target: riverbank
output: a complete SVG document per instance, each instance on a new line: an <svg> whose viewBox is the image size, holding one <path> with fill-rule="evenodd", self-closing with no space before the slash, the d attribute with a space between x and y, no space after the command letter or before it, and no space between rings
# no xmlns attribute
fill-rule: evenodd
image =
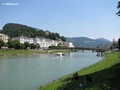
<svg viewBox="0 0 120 90"><path fill-rule="evenodd" d="M75 80L70 82L68 81L72 79L71 78L73 74L70 74L61 78L58 80L54 81L51 83L44 86L40 86L40 89L38 90L119 90L120 88L120 71L119 73L120 69L120 52L110 52L112 53L108 53L105 59L102 60L97 63L83 69L79 71L77 71L77 72L79 76L79 80ZM88 74L93 80L93 82L91 83L87 83L89 84L85 85L84 86L85 74ZM78 85L80 84L82 83L84 85L81 87Z"/></svg>
<svg viewBox="0 0 120 90"><path fill-rule="evenodd" d="M60 52L70 52L70 50L0 50L0 56L11 56L24 55L38 54L44 54L51 53L49 54Z"/></svg>

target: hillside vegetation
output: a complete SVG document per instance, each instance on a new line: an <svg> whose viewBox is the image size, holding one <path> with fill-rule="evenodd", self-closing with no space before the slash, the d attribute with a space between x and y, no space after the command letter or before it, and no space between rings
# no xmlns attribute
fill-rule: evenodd
<svg viewBox="0 0 120 90"><path fill-rule="evenodd" d="M69 79L70 81L73 74L70 74L61 78L58 80L54 81L51 83L44 86L41 86L39 90L119 90L120 88L120 52L112 52L114 53L109 53L104 60L102 60L95 64L83 69L79 71L77 71L79 76L79 78L80 79L69 82ZM91 83L89 83L85 85L84 82L85 78L85 74L88 74L93 80L93 82ZM81 88L79 85L81 82L83 85Z"/></svg>
<svg viewBox="0 0 120 90"><path fill-rule="evenodd" d="M67 41L66 40L64 36L60 36L59 33L54 33L49 31L49 32L47 35L46 32L44 30L40 29L38 29L24 25L20 24L12 23L6 23L8 24L4 25L2 32L1 30L0 32L9 36L10 37L25 36L35 38L36 36L39 37L53 39L53 40L62 39L63 41Z"/></svg>

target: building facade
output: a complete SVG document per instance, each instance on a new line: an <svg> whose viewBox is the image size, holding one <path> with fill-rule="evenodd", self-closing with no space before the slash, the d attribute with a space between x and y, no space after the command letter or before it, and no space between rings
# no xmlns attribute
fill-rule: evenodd
<svg viewBox="0 0 120 90"><path fill-rule="evenodd" d="M50 46L57 46L58 42L54 40L49 39L45 39L36 37L35 39L34 37L33 43L36 44L34 45L39 44L41 48L48 48Z"/></svg>
<svg viewBox="0 0 120 90"><path fill-rule="evenodd" d="M74 47L73 43L71 42L62 42L54 40L41 38L35 37L37 38L31 38L23 36L18 36L20 37L13 37L12 40L17 40L21 43L24 44L26 42L30 43L29 44L33 43L35 45L39 44L41 48L48 48L50 46L63 46L70 47L70 48Z"/></svg>
<svg viewBox="0 0 120 90"><path fill-rule="evenodd" d="M17 40L21 43L24 44L26 42L30 43L29 44L33 43L35 45L39 44L41 48L48 48L50 46L57 46L58 42L50 39L46 39L35 37L37 38L31 38L23 36L18 36L20 37L13 37L12 40Z"/></svg>
<svg viewBox="0 0 120 90"><path fill-rule="evenodd" d="M8 36L4 34L1 34L0 32L0 40L3 40L5 44L6 43L8 42Z"/></svg>
<svg viewBox="0 0 120 90"><path fill-rule="evenodd" d="M72 42L63 42L63 46L70 47L68 48L73 48L74 46Z"/></svg>
<svg viewBox="0 0 120 90"><path fill-rule="evenodd" d="M20 43L24 44L26 42L30 43L29 44L33 43L33 38L31 38L23 36L18 36L20 37L12 37L12 40L16 40L20 41Z"/></svg>
<svg viewBox="0 0 120 90"><path fill-rule="evenodd" d="M98 44L98 49L103 49L107 50L110 49L111 45L112 44L100 44L99 46Z"/></svg>

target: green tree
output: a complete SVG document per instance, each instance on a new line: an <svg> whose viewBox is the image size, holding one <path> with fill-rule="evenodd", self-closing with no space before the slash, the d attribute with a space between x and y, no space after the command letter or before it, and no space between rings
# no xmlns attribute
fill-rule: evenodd
<svg viewBox="0 0 120 90"><path fill-rule="evenodd" d="M52 39L54 40L58 39L57 38L56 34L52 33Z"/></svg>
<svg viewBox="0 0 120 90"><path fill-rule="evenodd" d="M39 43L37 43L36 48L39 49L40 47Z"/></svg>
<svg viewBox="0 0 120 90"><path fill-rule="evenodd" d="M36 34L36 36L45 37L46 35L44 31L42 30L38 30Z"/></svg>
<svg viewBox="0 0 120 90"><path fill-rule="evenodd" d="M17 49L21 49L21 45L19 41L18 40L14 40L13 42L14 44L14 48Z"/></svg>
<svg viewBox="0 0 120 90"><path fill-rule="evenodd" d="M120 51L120 37L118 40L118 47Z"/></svg>
<svg viewBox="0 0 120 90"><path fill-rule="evenodd" d="M10 38L8 40L8 48L13 48L14 46L13 40Z"/></svg>
<svg viewBox="0 0 120 90"><path fill-rule="evenodd" d="M64 41L65 43L66 40L64 36L61 37L62 41Z"/></svg>
<svg viewBox="0 0 120 90"><path fill-rule="evenodd" d="M35 46L32 42L30 45L31 49L35 49L36 48L36 44Z"/></svg>
<svg viewBox="0 0 120 90"><path fill-rule="evenodd" d="M27 42L25 42L24 45L25 45L25 49L26 49L31 46L30 45L28 42Z"/></svg>
<svg viewBox="0 0 120 90"><path fill-rule="evenodd" d="M119 10L116 14L116 15L120 16L120 2L119 0L117 7Z"/></svg>
<svg viewBox="0 0 120 90"><path fill-rule="evenodd" d="M21 44L20 42L20 49L26 49L24 44Z"/></svg>
<svg viewBox="0 0 120 90"><path fill-rule="evenodd" d="M0 40L0 48L5 45L5 44L3 40Z"/></svg>
<svg viewBox="0 0 120 90"><path fill-rule="evenodd" d="M55 35L58 37L56 38L60 38L60 37L59 33L55 33Z"/></svg>
<svg viewBox="0 0 120 90"><path fill-rule="evenodd" d="M49 33L49 39L52 39L52 35L53 34Z"/></svg>

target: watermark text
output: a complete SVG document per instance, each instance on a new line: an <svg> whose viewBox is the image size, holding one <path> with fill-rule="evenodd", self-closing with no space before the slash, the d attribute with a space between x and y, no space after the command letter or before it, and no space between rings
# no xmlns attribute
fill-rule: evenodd
<svg viewBox="0 0 120 90"><path fill-rule="evenodd" d="M6 2L8 3L4 3L1 5L12 6L16 6L20 4L18 3L12 3Z"/></svg>

